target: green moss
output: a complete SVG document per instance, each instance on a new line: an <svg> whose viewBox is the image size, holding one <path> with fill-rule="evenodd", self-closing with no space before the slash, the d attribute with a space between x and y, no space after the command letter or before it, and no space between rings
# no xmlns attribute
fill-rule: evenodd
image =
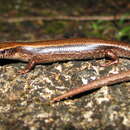
<svg viewBox="0 0 130 130"><path fill-rule="evenodd" d="M55 22L50 22L52 23L48 22L46 23L43 28L44 28L44 32L48 34L52 34L50 33L54 34L58 34L63 33L66 26L66 22L64 21L53 21ZM51 26L50 27L50 25L51 25Z"/></svg>

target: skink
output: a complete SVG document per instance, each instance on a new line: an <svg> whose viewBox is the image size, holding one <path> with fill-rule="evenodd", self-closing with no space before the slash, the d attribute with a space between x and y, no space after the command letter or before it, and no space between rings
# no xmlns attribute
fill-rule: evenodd
<svg viewBox="0 0 130 130"><path fill-rule="evenodd" d="M16 59L22 61L28 62L28 63L24 70L19 71L23 74L28 72L33 68L35 64L42 63L54 62L59 61L71 60L88 59L92 59L108 57L111 58L111 61L103 65L106 66L118 63L118 61L119 57L130 58L130 46L128 43L116 41L108 40L96 39L80 38L76 38L78 39L74 39L54 40L39 41L33 42L4 42L0 43L0 58L3 59ZM54 101L60 100L64 98L59 98L61 99L54 99ZM65 96L67 97L71 96L70 94L69 96Z"/></svg>

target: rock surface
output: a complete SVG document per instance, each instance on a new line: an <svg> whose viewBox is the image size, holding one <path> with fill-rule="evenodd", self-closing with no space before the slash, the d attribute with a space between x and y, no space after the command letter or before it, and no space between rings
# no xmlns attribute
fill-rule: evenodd
<svg viewBox="0 0 130 130"><path fill-rule="evenodd" d="M97 60L83 61L73 61L56 63L44 65L38 65L30 72L26 74L22 75L17 73L18 70L24 68L25 64L21 63L17 63L7 64L1 67L0 68L0 129L4 130L7 129L44 129L48 130L53 129L90 129L114 129L114 128L119 130L124 129L130 129L130 83L128 82L117 84L110 86L105 86L100 89L84 93L60 102L54 103L50 103L51 98L64 93L69 90L80 86L98 78L102 76L107 75L111 73L117 73L121 71L125 71L129 68L130 64L129 60L120 59L120 64L111 66L106 68L98 66L104 62L103 60L95 61Z"/></svg>

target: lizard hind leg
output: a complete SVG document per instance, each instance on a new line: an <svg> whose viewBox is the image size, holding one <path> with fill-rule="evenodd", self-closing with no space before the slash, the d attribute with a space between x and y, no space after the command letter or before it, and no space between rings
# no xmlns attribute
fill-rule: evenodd
<svg viewBox="0 0 130 130"><path fill-rule="evenodd" d="M104 64L101 64L102 67L110 66L111 65L120 63L119 62L119 58L112 50L108 50L105 52L105 56L111 59L111 60Z"/></svg>

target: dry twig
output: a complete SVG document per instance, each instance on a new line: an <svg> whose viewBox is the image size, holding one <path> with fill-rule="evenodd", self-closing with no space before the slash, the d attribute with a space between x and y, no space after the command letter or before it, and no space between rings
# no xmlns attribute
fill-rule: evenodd
<svg viewBox="0 0 130 130"><path fill-rule="evenodd" d="M0 21L12 23L18 22L31 21L35 21L42 20L47 21L58 20L62 20L71 21L69 20L73 21L71 20L76 21L84 21L99 20L108 21L119 20L123 19L126 20L130 20L130 15L117 15L113 16L47 16L49 17L45 16L34 16L18 17L17 18L15 17L6 18L8 17L4 18L6 17L0 17Z"/></svg>

